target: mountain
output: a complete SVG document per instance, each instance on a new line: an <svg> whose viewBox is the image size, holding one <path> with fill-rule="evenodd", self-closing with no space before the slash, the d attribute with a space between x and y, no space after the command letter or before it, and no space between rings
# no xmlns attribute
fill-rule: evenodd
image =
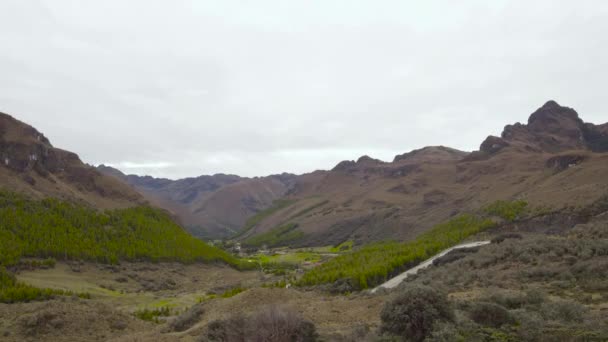
<svg viewBox="0 0 608 342"><path fill-rule="evenodd" d="M343 161L329 171L320 171L298 177L293 188L284 199L291 203L265 212L265 216L239 238L244 242L259 245L265 241L269 244L304 246L339 244L352 239L359 244L387 239L410 240L431 227L460 213L477 210L497 200L523 199L536 208L559 208L588 205L608 192L608 124L596 125L584 122L574 109L561 106L554 101L549 101L533 113L526 124L507 125L500 137L490 136L481 145L479 150L468 153L441 146L424 148L396 156L392 162L383 162L364 155L356 161Z"/></svg>
<svg viewBox="0 0 608 342"><path fill-rule="evenodd" d="M284 196L294 184L295 176L290 174L274 175L266 177L246 178L233 175L220 174L175 180L155 178L148 176L126 175L117 169L101 164L97 169L102 173L116 177L133 187L153 203L172 212L192 234L200 237L211 238L225 238L233 235L238 232L248 218L260 211L272 205L274 201Z"/></svg>
<svg viewBox="0 0 608 342"><path fill-rule="evenodd" d="M26 194L31 197L36 198L54 197L72 201L82 202L97 208L123 208L145 203L145 199L137 192L120 182L97 171L94 167L84 164L77 154L53 147L49 140L39 131L7 114L0 113L0 188L7 190Z"/></svg>
<svg viewBox="0 0 608 342"><path fill-rule="evenodd" d="M190 235L163 210L151 207L142 195L118 179L101 173L94 167L84 164L76 154L53 147L49 140L36 129L6 114L0 113L0 228L0 269L4 272L4 266L16 267L24 258L37 257L51 257L63 260L87 260L106 263L117 263L122 260L137 261L222 262L239 268L239 261L233 256ZM15 281L0 285L3 301L27 298L30 289L20 287ZM31 292L36 297L44 292Z"/></svg>

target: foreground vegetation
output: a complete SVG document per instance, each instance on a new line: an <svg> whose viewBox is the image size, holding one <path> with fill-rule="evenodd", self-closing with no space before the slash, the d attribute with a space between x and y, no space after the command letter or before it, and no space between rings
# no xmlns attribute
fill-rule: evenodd
<svg viewBox="0 0 608 342"><path fill-rule="evenodd" d="M493 221L468 214L463 214L445 223L438 225L429 231L421 235L414 241L405 243L391 242L372 244L351 253L341 255L316 268L309 271L301 278L298 284L305 286L333 283L338 282L341 287L337 289L340 293L364 289L380 284L403 270L432 256L445 249L457 244L470 236L493 226Z"/></svg>
<svg viewBox="0 0 608 342"><path fill-rule="evenodd" d="M400 327L423 326L411 321L413 317L432 317L432 324L425 320L426 329L416 331L425 337L425 341L608 341L608 316L604 313L608 301L608 220L605 218L585 224L559 235L509 234L508 238L499 241L439 267L431 267L416 276L408 278L396 292L396 299L388 303L382 318L384 326L389 327L396 325ZM454 313L448 317L438 317L430 304L421 305L413 315L403 316L399 310L401 303L411 306L414 300L398 301L401 296L416 290L411 289L430 286L437 292L452 294L449 305L441 304L442 310L449 310ZM385 329L393 335L399 335L399 329Z"/></svg>
<svg viewBox="0 0 608 342"><path fill-rule="evenodd" d="M396 242L388 242L372 244L352 252L341 255L318 267L309 271L299 280L298 285L307 286L326 284L333 284L330 290L336 292L347 292L365 289L378 285L405 270L429 258L443 250L458 244L468 237L494 226L494 221L483 216L472 214L462 214L450 220L434 227L411 242L402 243ZM482 213L487 216L496 216L508 221L513 221L522 216L526 212L527 202L519 200L514 202L504 201L498 201L483 209Z"/></svg>
<svg viewBox="0 0 608 342"><path fill-rule="evenodd" d="M170 216L159 210L147 207L140 207L100 212L85 206L55 199L47 199L39 201L31 200L14 193L0 192L0 264L12 265L18 262L21 257L50 257L66 260L88 260L107 263L116 263L122 260L172 261L189 262L201 261L208 262L222 262L236 266L240 265L238 259L225 252L191 236L171 220Z"/></svg>
<svg viewBox="0 0 608 342"><path fill-rule="evenodd" d="M70 291L51 289L41 289L18 282L14 276L1 266L0 269L0 303L7 303L26 302L51 299L57 296L69 296L76 295L82 298L90 298L90 295L84 293L76 294Z"/></svg>

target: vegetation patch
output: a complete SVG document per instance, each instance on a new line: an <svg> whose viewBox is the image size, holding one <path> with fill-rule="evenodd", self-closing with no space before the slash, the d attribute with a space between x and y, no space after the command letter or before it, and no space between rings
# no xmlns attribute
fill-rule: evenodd
<svg viewBox="0 0 608 342"><path fill-rule="evenodd" d="M441 322L450 322L454 320L454 314L446 295L430 287L410 287L403 291L394 299L386 303L381 313L382 326L381 327L381 332L393 336L397 336L409 341L424 341L431 333L436 325Z"/></svg>
<svg viewBox="0 0 608 342"><path fill-rule="evenodd" d="M289 220L291 220L304 215L308 213L329 203L329 200L325 200L320 202L303 209L298 212L290 217Z"/></svg>
<svg viewBox="0 0 608 342"><path fill-rule="evenodd" d="M18 282L13 275L3 268L0 268L0 303L9 303L26 302L46 300L59 296L77 296L81 298L90 299L90 295L86 293L76 293L69 291L50 289L42 289Z"/></svg>
<svg viewBox="0 0 608 342"><path fill-rule="evenodd" d="M167 306L164 307L151 309L146 309L138 310L133 313L134 316L142 320L147 321L158 323L160 322L159 317L167 317L171 316L171 309Z"/></svg>
<svg viewBox="0 0 608 342"><path fill-rule="evenodd" d="M332 247L331 247L329 251L332 253L339 253L344 252L351 251L353 247L353 242L352 240L348 240L336 246Z"/></svg>
<svg viewBox="0 0 608 342"><path fill-rule="evenodd" d="M223 298L230 298L235 296L245 291L246 291L246 289L239 286L240 287L235 287L225 291L226 292L222 293L220 297Z"/></svg>
<svg viewBox="0 0 608 342"><path fill-rule="evenodd" d="M311 342L318 341L318 336L315 325L311 322L303 318L300 314L293 310L275 306L272 306L259 310L248 317L241 314L236 314L224 320L217 320L209 323L206 328L201 340L208 341L254 341L277 342L291 341L306 342Z"/></svg>
<svg viewBox="0 0 608 342"><path fill-rule="evenodd" d="M489 215L496 216L500 217L510 222L515 220L521 217L526 211L528 204L525 200L518 200L516 201L497 201L484 208L484 212Z"/></svg>
<svg viewBox="0 0 608 342"><path fill-rule="evenodd" d="M121 260L145 261L222 262L236 266L244 266L237 258L217 248L211 246L193 237L172 221L170 217L162 211L148 207L140 207L100 212L89 207L55 199L32 200L14 193L0 192L0 260L0 264L14 265L23 257L56 258L66 260L88 260L107 263L117 263Z"/></svg>
<svg viewBox="0 0 608 342"><path fill-rule="evenodd" d="M493 221L469 214L463 214L451 220L436 226L429 231L421 235L414 241L405 243L391 242L372 244L350 253L343 254L305 273L297 284L301 286L307 286L336 283L339 279L342 284L347 283L345 290L359 290L380 284L405 269L425 260L443 250L459 243L470 236L493 226Z"/></svg>
<svg viewBox="0 0 608 342"><path fill-rule="evenodd" d="M246 233L260 222L266 218L277 212L282 209L286 208L296 203L296 200L290 200L283 199L274 201L272 206L259 212L255 215L248 219L243 227L240 232L232 238L237 238L244 235Z"/></svg>
<svg viewBox="0 0 608 342"><path fill-rule="evenodd" d="M291 242L301 239L304 235L304 233L298 230L298 224L294 223L287 223L272 230L252 237L248 239L243 243L247 245L260 247L265 245L269 247L274 247L287 245Z"/></svg>

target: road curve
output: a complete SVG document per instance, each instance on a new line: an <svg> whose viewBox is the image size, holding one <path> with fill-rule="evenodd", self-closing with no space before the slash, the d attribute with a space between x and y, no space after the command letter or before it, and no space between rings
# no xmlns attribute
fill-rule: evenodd
<svg viewBox="0 0 608 342"><path fill-rule="evenodd" d="M443 256L456 249L474 248L492 243L489 241L477 241L475 242L468 243L457 245L445 250L438 254L430 258L418 265L398 275L384 283L375 288L371 290L371 293L375 293L378 289L383 288L389 289L393 288L397 286L404 280L411 275L415 274L420 270L428 267L432 264L434 260Z"/></svg>

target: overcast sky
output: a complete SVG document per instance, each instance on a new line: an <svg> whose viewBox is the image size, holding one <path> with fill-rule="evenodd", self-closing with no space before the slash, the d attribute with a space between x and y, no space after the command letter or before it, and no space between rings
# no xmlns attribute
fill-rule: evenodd
<svg viewBox="0 0 608 342"><path fill-rule="evenodd" d="M331 168L340 161L365 155L391 161L394 155L428 145L444 145L474 151L488 134L499 135L505 124L527 120L528 115L550 98L576 109L586 122L608 122L608 1L432 1L278 0L274 1L134 0L0 0L0 109L40 129L55 146L77 152L86 163L115 165L125 172L175 178L223 172L249 176L286 172L300 173Z"/></svg>

